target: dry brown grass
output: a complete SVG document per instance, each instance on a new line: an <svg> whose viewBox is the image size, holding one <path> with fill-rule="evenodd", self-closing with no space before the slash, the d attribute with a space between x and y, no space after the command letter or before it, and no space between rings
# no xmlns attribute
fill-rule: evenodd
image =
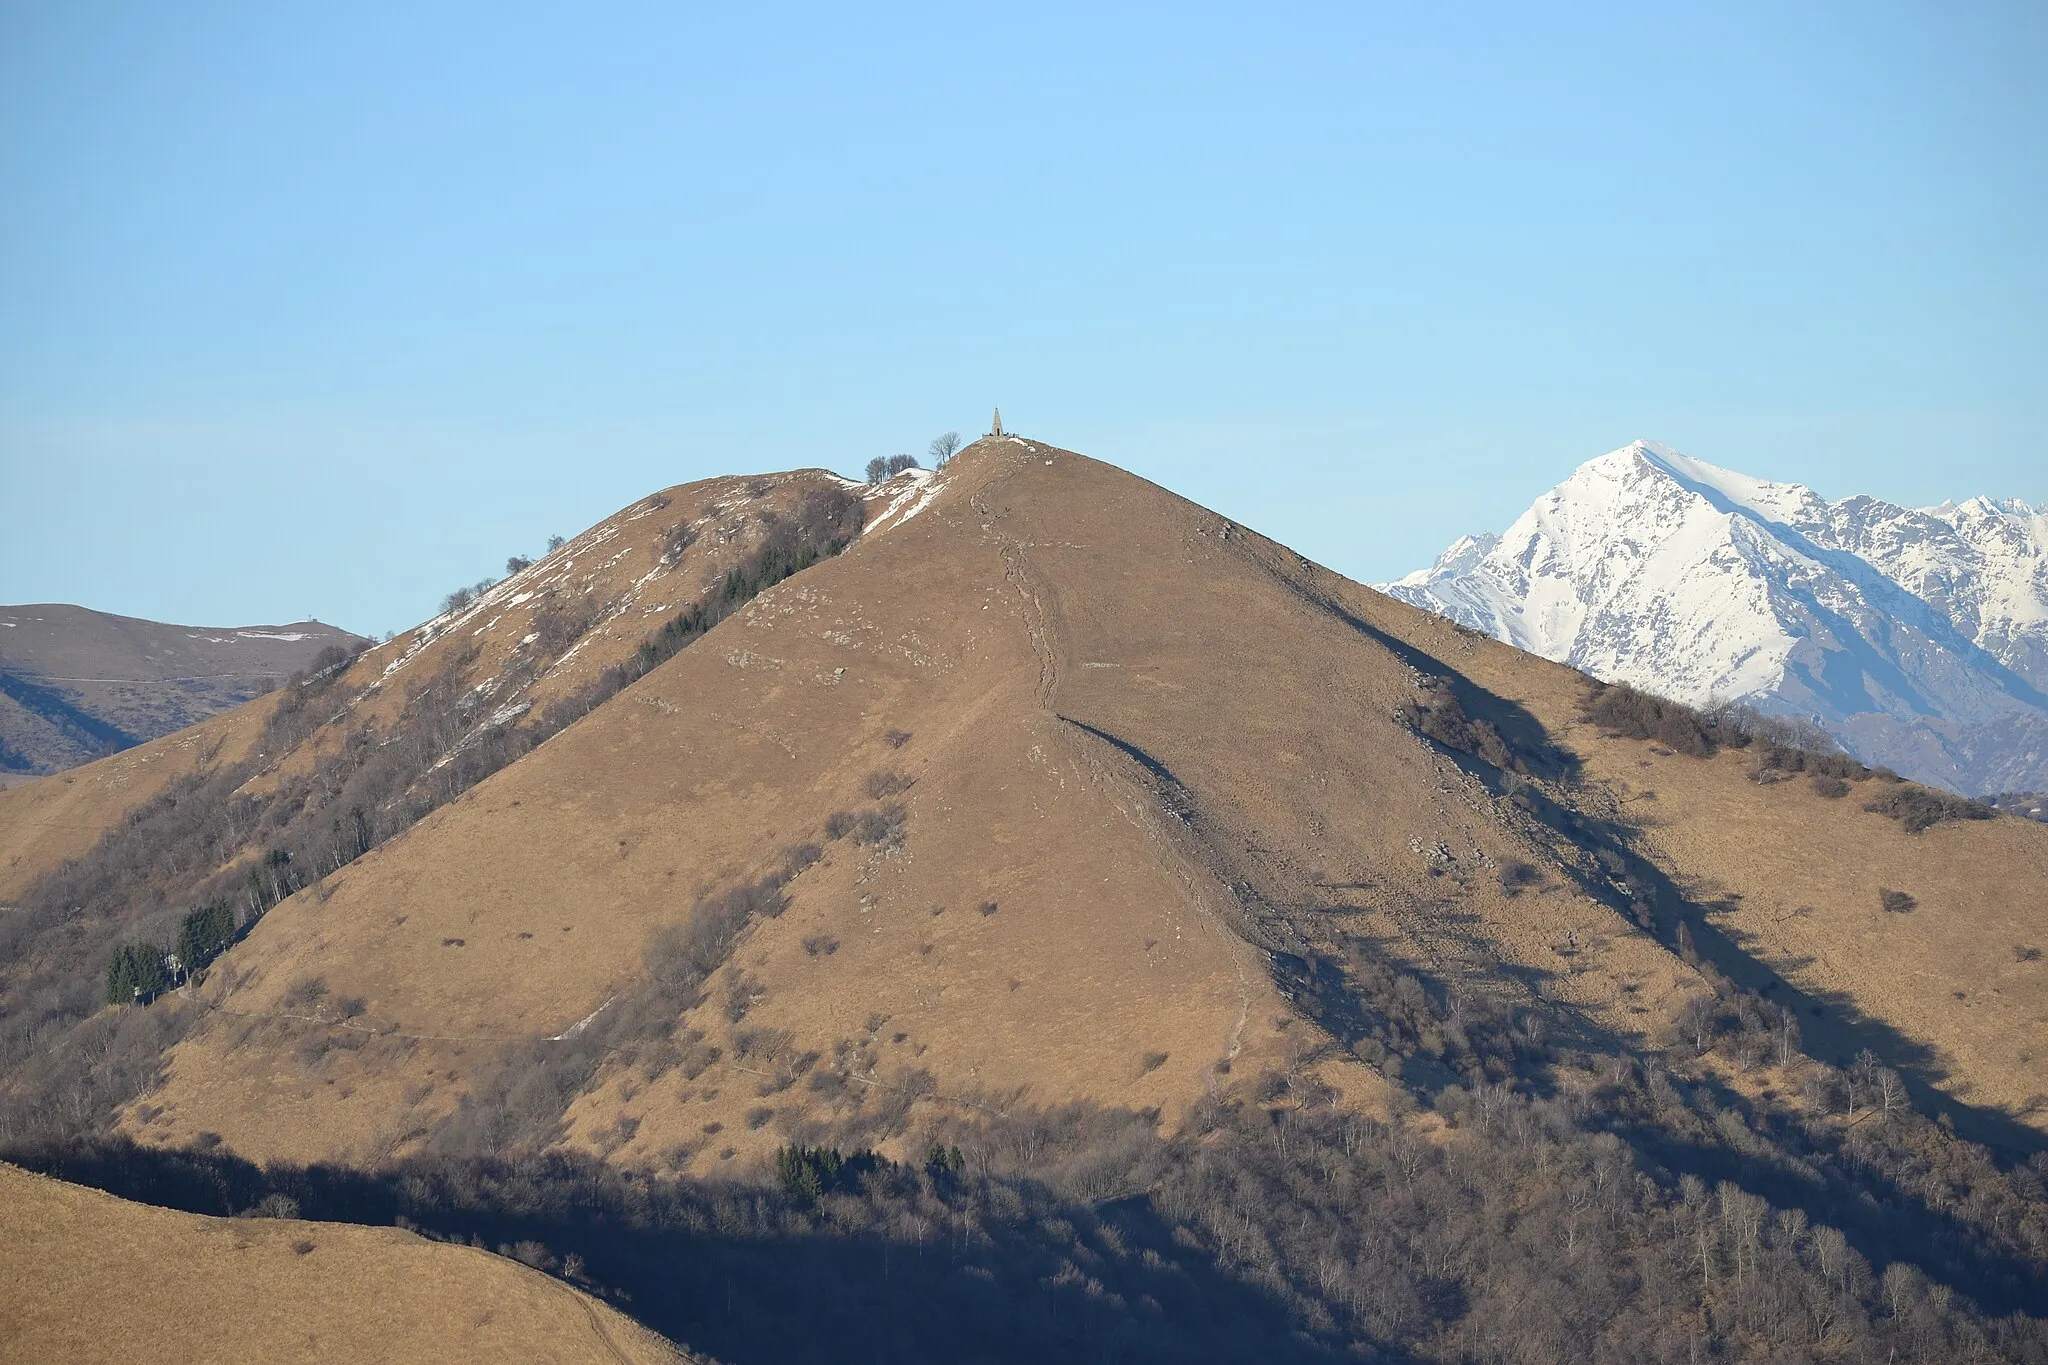
<svg viewBox="0 0 2048 1365"><path fill-rule="evenodd" d="M186 729L65 772L0 789L0 905L19 895L36 877L89 850L126 813L155 796L179 778L208 772L245 758L262 733L264 721L277 698L272 694Z"/></svg>
<svg viewBox="0 0 2048 1365"><path fill-rule="evenodd" d="M270 766L247 790L263 791L279 772L303 771L364 722L392 720L409 686L454 666L464 687L485 689L495 708L544 708L575 695L633 652L651 631L714 583L765 535L764 510L772 517L809 491L835 485L822 471L800 471L763 480L728 476L672 488L623 509L458 613L365 651L334 689L344 708L288 753L259 754ZM281 694L272 694L201 724L62 774L0 789L0 905L21 892L35 877L88 850L126 814L179 778L257 755L265 723ZM695 528L689 553L666 561L662 551L680 526Z"/></svg>
<svg viewBox="0 0 2048 1365"><path fill-rule="evenodd" d="M270 1218L214 1219L133 1203L0 1164L0 1362L125 1362L158 1358L215 1362L331 1361L502 1361L674 1362L681 1358L669 1345L607 1306L535 1270L480 1250L431 1242L401 1230Z"/></svg>
<svg viewBox="0 0 2048 1365"><path fill-rule="evenodd" d="M1796 783L1750 783L1739 754L1685 758L1581 724L1582 678L1376 596L1139 479L1065 451L1006 440L980 443L955 459L927 510L780 586L574 727L331 880L329 899L287 901L232 953L214 1003L263 1017L308 973L364 1004L365 1046L303 1059L304 1032L332 1024L217 1019L178 1049L147 1134L172 1142L212 1129L249 1156L374 1156L418 1139L492 1066L500 1040L547 1038L638 989L646 945L701 900L768 873L791 843L826 842L826 857L790 883L786 911L754 922L716 986L679 1020L723 1055L698 1071L611 1065L569 1110L569 1140L627 1162L725 1171L808 1129L919 1105L1000 1107L1011 1096L1159 1108L1168 1123L1210 1089L1288 1066L1314 1068L1358 1104L1379 1103L1379 1078L1296 1017L1262 952L1391 958L1477 1008L1539 1016L1584 1046L1646 1045L1701 977L1609 901L1587 894L1589 859L1528 813L1546 800L1645 823L1644 847L1679 881L1735 894L1724 926L1798 984L1830 991L1947 1057L1956 1093L2018 1108L2039 1073L2041 978L2009 945L2048 940L2041 909L2048 831L2007 819L1919 833ZM1400 720L1418 699L1418 667L1450 669L1529 710L1587 767L1588 787L1531 776L1521 797ZM820 1060L790 1084L734 1046L739 1029L774 1029ZM859 817L893 801L905 812L898 835L863 840ZM1878 921L1878 880L1913 890L1923 909ZM1513 717L1481 692L1464 709L1517 742ZM777 1086L774 1118L750 1127L764 1084Z"/></svg>
<svg viewBox="0 0 2048 1365"><path fill-rule="evenodd" d="M1826 1016L1801 1019L1810 1050L1840 1064L1870 1036L1834 1026L1843 1018L1873 1020L1897 1041L1892 1064L1920 1055L1947 1092L2048 1129L2048 972L2012 953L2012 945L2048 939L2048 827L2018 818L1948 821L1914 832L1898 819L1863 808L1880 786L1856 784L1856 799L1833 799L1804 781L1760 785L1749 779L1751 759L1737 750L1695 759L1642 740L1605 737L1578 717L1585 683L1573 670L1553 666L1362 589L1351 598L1373 623L1446 661L1479 683L1526 706L1584 762L1587 777L1613 796L1616 816L1642 826L1644 846L1701 900L1723 906L1712 919L1753 957L1795 986L1829 1002ZM1918 904L1910 914L1885 913L1878 893L1885 888L1904 889Z"/></svg>

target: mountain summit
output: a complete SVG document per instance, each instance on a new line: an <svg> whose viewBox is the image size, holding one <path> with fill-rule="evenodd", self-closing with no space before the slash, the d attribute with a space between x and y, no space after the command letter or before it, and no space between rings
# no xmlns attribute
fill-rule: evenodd
<svg viewBox="0 0 2048 1365"><path fill-rule="evenodd" d="M2020 501L1982 498L1914 510L1862 495L1831 503L1801 484L1773 482L1719 468L1649 441L1637 441L1586 463L1534 503L1504 534L1461 537L1430 567L1383 586L1386 592L1540 655L1697 704L1741 700L1768 712L1815 719L1860 758L1966 793L2048 787L2048 513Z"/></svg>
<svg viewBox="0 0 2048 1365"><path fill-rule="evenodd" d="M1368 1353L1427 1361L1848 1360L2048 1360L2048 1200L2048 1094L2048 829L1899 780L1760 726L1611 687L1346 580L1236 522L1080 453L1008 434L863 485L818 469L681 484L646 497L408 632L182 732L0 794L0 1159L215 1222L0 1185L0 1232L29 1291L0 1297L0 1341L43 1340L94 1301L129 1325L134 1304L200 1302L181 1266L237 1279L208 1325L250 1360L280 1355L269 1324L384 1295L336 1358L405 1358L381 1338L436 1282L479 1359L511 1324L558 1356L614 1338L590 1304L474 1273L483 1247L626 1308L645 1326L727 1361L1331 1360ZM127 1360L137 1353L112 1329L56 1356ZM456 1248L330 1234L407 1224ZM87 1203L97 1236L43 1231ZM251 1283L277 1311L242 1326ZM358 1294L305 1298L309 1273ZM411 1354L458 1358L440 1335Z"/></svg>

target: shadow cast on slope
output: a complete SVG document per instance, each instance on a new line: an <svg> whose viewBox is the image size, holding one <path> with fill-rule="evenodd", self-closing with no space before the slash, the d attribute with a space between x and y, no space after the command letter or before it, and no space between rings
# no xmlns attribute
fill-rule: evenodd
<svg viewBox="0 0 2048 1365"><path fill-rule="evenodd" d="M2048 1136L2000 1108L1971 1104L1937 1085L1946 1074L1933 1047L1863 1013L1846 994L1802 990L1761 959L1737 935L1712 921L1709 908L1688 895L1665 870L1641 851L1640 826L1563 805L1531 786L1512 786L1508 776L1486 760L1425 736L1425 740L1496 794L1512 794L1517 805L1572 844L1595 855L1596 867L1571 869L1582 890L1636 921L1672 950L1709 964L1731 983L1799 1014L1808 1054L1841 1067L1866 1050L1902 1074L1918 1111L1947 1119L1961 1137L1990 1146L2012 1161L2048 1149ZM1310 589L1298 588L1300 595L1362 631L1428 676L1443 679L1467 713L1494 723L1519 759L1532 759L1531 773L1552 778L1567 792L1581 786L1581 770L1575 758L1550 741L1547 730L1526 709L1482 689L1439 660L1381 631Z"/></svg>
<svg viewBox="0 0 2048 1365"><path fill-rule="evenodd" d="M1937 1085L1944 1074L1934 1048L1862 1013L1846 995L1801 990L1712 919L1708 907L1691 898L1664 869L1641 851L1641 827L1557 801L1532 784L1517 782L1492 761L1421 733L1421 740L1498 796L1504 795L1563 842L1592 856L1590 863L1565 869L1585 893L1627 916L1674 952L1710 966L1735 987L1797 1012L1810 1054L1841 1067L1865 1049L1902 1074L1918 1111L1947 1119L1959 1135L1994 1148L2009 1162L2048 1149L2048 1137L2000 1108L1971 1104ZM1337 619L1448 692L1463 715L1492 725L1518 765L1566 794L1583 790L1583 767L1526 708L1482 688L1439 658L1379 628L1263 554L1248 550L1245 556L1299 601ZM1344 979L1287 919L1245 908L1245 917L1262 923L1248 938L1271 954L1280 987L1349 1047L1372 1025L1346 993ZM1121 750L1172 791L1177 813L1232 872L1231 886L1242 897L1253 885L1230 857L1220 830L1203 830L1193 794L1161 763L1138 747L1092 726L1080 726ZM1590 1031L1590 1022L1574 1014L1571 1026ZM1432 990L1447 995L1451 982L1434 981ZM1432 1077L1442 1068L1423 1068Z"/></svg>
<svg viewBox="0 0 2048 1365"><path fill-rule="evenodd" d="M1580 890L1633 920L1668 949L1731 984L1797 1016L1805 1054L1842 1068L1866 1050L1903 1076L1917 1112L1947 1119L1961 1137L1996 1149L2009 1162L2048 1149L2048 1137L2001 1108L1971 1104L1937 1085L1946 1074L1933 1047L1860 1010L1847 994L1802 989L1761 958L1738 933L1714 921L1715 904L1693 897L1669 873L1641 851L1641 828L1620 818L1595 816L1563 805L1532 787L1516 790L1515 803L1571 843L1596 854L1593 866L1571 869Z"/></svg>
<svg viewBox="0 0 2048 1365"><path fill-rule="evenodd" d="M0 695L4 695L57 730L64 738L91 754L106 755L134 746L142 740L72 703L58 690L13 673L0 670Z"/></svg>
<svg viewBox="0 0 2048 1365"><path fill-rule="evenodd" d="M490 1249L569 1279L670 1338L721 1359L748 1361L1330 1361L1342 1354L1340 1337L1303 1331L1280 1300L1192 1244L1141 1196L1079 1202L1029 1180L982 1181L882 1165L865 1190L826 1195L815 1205L769 1186L646 1179L580 1157L422 1162L374 1173L335 1167L257 1166L228 1154L146 1148L108 1139L92 1145L5 1153L20 1165L139 1202L213 1216L290 1216L324 1222L407 1227L431 1238Z"/></svg>
<svg viewBox="0 0 2048 1365"><path fill-rule="evenodd" d="M1819 1293L1862 1341L1851 1358L1920 1360L1960 1359L1957 1344L1997 1331L2048 1352L2048 1323L1992 1316L2042 1302L2044 1266L2014 1256L1998 1238L1917 1209L1910 1194L1859 1180L1803 1191L1790 1183L1788 1207L1843 1216L1871 1263L1906 1258L1957 1292L1938 1300L1932 1335L1885 1311L1868 1276L1842 1294L1795 1224L1775 1220L1767 1279L1731 1277L1721 1218L1697 1186L1682 1188L1655 1162L1760 1188L1781 1175L1753 1160L1687 1146L1684 1133L1657 1124L1646 1160L1598 1129L1571 1122L1567 1106L1489 1089L1460 1110L1456 1143L1320 1104L1246 1102L1249 1087L1197 1106L1176 1138L1157 1135L1157 1115L1079 1105L968 1119L939 1118L911 1148L933 1152L922 1168L856 1155L857 1175L806 1188L763 1172L758 1183L660 1178L564 1152L512 1160L411 1158L379 1172L253 1165L222 1153L139 1148L123 1139L0 1154L31 1168L151 1203L207 1214L252 1214L399 1226L514 1257L599 1293L669 1337L730 1360L1174 1360L1483 1359L1537 1365L1562 1359L1689 1360L1684 1334L1666 1343L1664 1325L1687 1321L1714 1358L1802 1358L1803 1304ZM1758 1283L1783 1296L1769 1321L1784 1331L1761 1355L1750 1347L1770 1325L1750 1312ZM1700 1285L1695 1234L1708 1239L1712 1283ZM1980 1196L1998 1210L2014 1191L1986 1188Z"/></svg>
<svg viewBox="0 0 2048 1365"><path fill-rule="evenodd" d="M1343 922L1358 906L1298 904L1292 884L1206 807L1167 764L1141 747L1098 726L1061 715L1060 720L1114 750L1181 829L1188 851L1228 893L1225 918L1234 932L1263 956L1268 975L1279 994L1326 1034L1337 1048L1380 1069L1427 1096L1464 1081L1478 1083L1518 1076L1540 1090L1546 1082L1536 1062L1548 1055L1547 1032L1584 1046L1596 1043L1579 1013L1552 1001L1532 1010L1494 999L1485 982L1515 975L1477 936L1464 935L1462 955L1476 965L1459 980L1374 952L1375 940L1344 930ZM1431 936L1443 937L1459 916L1446 905L1427 905L1396 892L1383 907L1409 924L1427 920ZM1516 977L1530 1006L1541 997L1533 982ZM1531 1022L1539 1011L1550 1021L1541 1027Z"/></svg>
<svg viewBox="0 0 2048 1365"><path fill-rule="evenodd" d="M1844 1233L1849 1245L1875 1266L1896 1261L1914 1264L1936 1281L1965 1289L1977 1302L1992 1312L2033 1311L2045 1286L2040 1265L1981 1245L1952 1213L1936 1209L1895 1176L1859 1162L1855 1180L1843 1179L1831 1165L1803 1169L1791 1162L1760 1160L1726 1146L1681 1135L1654 1123L1623 1119L1606 1123L1605 1130L1623 1139L1669 1182L1692 1176L1709 1190L1727 1181L1765 1199L1775 1208L1802 1212L1811 1225L1833 1227ZM1704 1098L1724 1109L1743 1114L1746 1123L1768 1129L1771 1118L1719 1086L1703 1085Z"/></svg>
<svg viewBox="0 0 2048 1365"><path fill-rule="evenodd" d="M1902 1075L1917 1113L1947 1120L1961 1138L1984 1144L2014 1162L2048 1149L2048 1137L1999 1107L1971 1104L1938 1085L1947 1074L1934 1047L1864 1013L1847 993L1801 989L1749 948L1745 936L1714 921L1710 907L1687 895L1674 879L1626 842L1635 832L1617 824L1602 832L1628 852L1632 877L1654 894L1657 933L1674 951L1689 952L1740 989L1752 993L1798 1016L1804 1053L1841 1069L1865 1050Z"/></svg>
<svg viewBox="0 0 2048 1365"><path fill-rule="evenodd" d="M1582 772L1577 756L1552 742L1546 728L1527 708L1478 686L1452 665L1358 616L1334 597L1259 555L1250 556L1283 590L1312 609L1332 617L1387 652L1410 669L1448 689L1466 715L1491 726L1530 775L1557 782L1577 782ZM1487 638L1449 621L1449 627L1478 639ZM1500 776L1496 769L1489 783L1499 792ZM1464 766L1467 758L1460 754L1457 760Z"/></svg>

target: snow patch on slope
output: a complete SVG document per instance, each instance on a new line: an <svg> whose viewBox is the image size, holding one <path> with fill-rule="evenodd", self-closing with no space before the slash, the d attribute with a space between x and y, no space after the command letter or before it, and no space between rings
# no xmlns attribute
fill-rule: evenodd
<svg viewBox="0 0 2048 1365"><path fill-rule="evenodd" d="M912 468L893 476L880 487L880 496L886 496L888 500L881 513L868 518L863 535L876 535L907 522L928 507L945 482L941 472ZM902 488L892 488L901 482Z"/></svg>

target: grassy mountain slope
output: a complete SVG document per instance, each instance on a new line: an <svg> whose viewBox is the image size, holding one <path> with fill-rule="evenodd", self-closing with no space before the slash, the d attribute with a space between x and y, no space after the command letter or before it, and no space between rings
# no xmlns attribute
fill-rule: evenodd
<svg viewBox="0 0 2048 1365"><path fill-rule="evenodd" d="M2048 1359L2037 1304L2048 1267L2048 1151L2032 1111L2044 833L1858 770L1842 781L1749 734L1687 744L1587 722L1588 680L1382 598L1141 480L1060 449L1007 438L867 492L863 534L828 475L731 483L753 499L675 489L612 519L656 551L683 525L686 556L727 545L601 646L629 668L542 692L571 650L537 618L570 566L617 565L621 587L661 581L596 533L341 675L284 693L220 807L235 838L168 839L182 806L128 813L90 856L22 897L47 962L77 949L51 908L157 895L163 916L245 883L258 914L191 990L93 1016L12 1072L6 1151L35 1168L193 1209L253 1206L268 1188L328 1217L570 1251L659 1330L735 1358L1321 1358L1363 1343L1428 1360ZM846 1167L792 1144L880 1149Z"/></svg>
<svg viewBox="0 0 2048 1365"><path fill-rule="evenodd" d="M760 540L766 526L758 519L812 491L839 486L831 476L814 471L763 478L725 477L665 490L638 501L532 565L391 642L370 647L321 692L331 710L266 736L263 727L279 698L262 699L145 745L72 769L68 779L0 791L0 899L79 855L174 779L257 758L252 790L268 790L282 773L307 771L365 721L389 721L402 711L409 685L432 677L450 692L469 690L521 715L578 694L629 657L664 617L701 594Z"/></svg>
<svg viewBox="0 0 2048 1365"><path fill-rule="evenodd" d="M411 633L185 732L0 794L0 875L12 906L0 914L0 1131L17 1134L86 1125L107 1097L126 1094L155 1067L161 1032L183 1026L173 1006L147 1021L94 1014L105 1000L108 956L123 942L177 948L189 912L218 905L244 930L274 903L408 827L609 695L664 625L718 608L735 568L756 561L823 501L832 516L859 514L836 478L817 471L761 479L721 478L643 499L482 594L458 595L446 613ZM71 1077L82 1067L92 1079L82 1091Z"/></svg>
<svg viewBox="0 0 2048 1365"><path fill-rule="evenodd" d="M971 447L934 486L922 511L781 588L545 746L266 920L203 992L214 1012L130 1122L158 1142L215 1132L255 1156L375 1158L423 1141L569 1141L628 1162L706 1172L816 1132L902 1130L907 1106L988 1108L1082 1098L1174 1113L1239 1079L1312 1059L1325 1080L1370 1106L1383 1102L1382 1073L1425 1084L1503 1069L1540 1036L1607 1053L1662 1045L1682 1005L1711 986L1675 947L1679 931L1737 984L1763 989L1773 965L1812 994L1801 1029L1850 1053L1869 1043L1967 1100L2022 1106L2040 983L2022 971L1976 1016L1947 993L2016 935L2044 936L1996 869L2039 867L2041 832L2011 820L1906 835L1896 822L1788 786L1758 790L1728 757L1673 773L1670 828L1642 820L1638 763L1667 760L1577 724L1584 684L1573 672L1463 636L1111 467L1028 442ZM1825 977L1759 941L1745 919L1796 893L1814 933L1860 932L1862 882L1894 875L1923 889L1927 909L1874 927L1923 934L1942 904L1953 953L1919 964L1943 999L1888 1001L1883 964ZM791 867L789 849L820 847L701 973L662 960L702 908ZM1417 734L1412 710L1434 679L1511 752L1500 767ZM1389 962L1448 998L1463 1039L1428 1038L1383 1001ZM1806 882L1769 880L1798 849L1814 869Z"/></svg>
<svg viewBox="0 0 2048 1365"><path fill-rule="evenodd" d="M1755 753L1725 750L1709 758L1691 757L1654 741L1606 735L1583 717L1584 683L1567 669L1533 667L1530 656L1373 593L1358 591L1347 598L1362 615L1530 712L1575 759L1668 882L1656 888L1671 914L1686 913L1699 950L1744 985L1798 1001L1808 1052L1841 1065L1866 1046L1954 1099L1983 1108L1977 1132L2014 1139L2005 1118L2048 1130L2048 961L2048 842L2035 822L2013 819L1947 821L1918 832L1865 807L1897 788L1881 781L1851 783L1845 795L1822 795L1822 783L1760 768ZM1907 912L1887 912L1880 899L1885 889L1904 891L1918 903Z"/></svg>
<svg viewBox="0 0 2048 1365"><path fill-rule="evenodd" d="M0 902L12 901L39 877L90 851L125 816L180 780L205 775L246 758L261 735L274 698L260 698L230 712L60 774L0 790Z"/></svg>
<svg viewBox="0 0 2048 1365"><path fill-rule="evenodd" d="M480 1250L431 1242L409 1232L274 1218L211 1218L142 1205L0 1164L0 1207L6 1208L6 1236L0 1239L0 1362L109 1362L159 1358L229 1362L316 1361L496 1361L510 1358L600 1362L673 1362L682 1358L664 1342L613 1309L546 1275Z"/></svg>

